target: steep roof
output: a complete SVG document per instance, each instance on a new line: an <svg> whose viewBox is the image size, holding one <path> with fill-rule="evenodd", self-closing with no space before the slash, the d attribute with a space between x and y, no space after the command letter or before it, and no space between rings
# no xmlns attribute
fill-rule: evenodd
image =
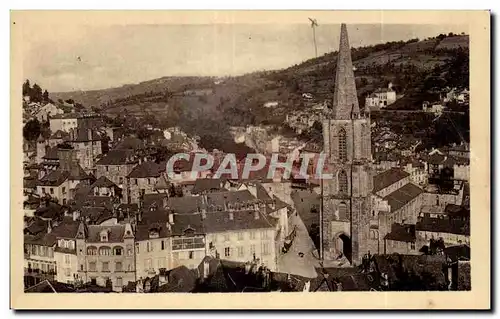
<svg viewBox="0 0 500 319"><path fill-rule="evenodd" d="M134 164L132 163L137 163L137 160L134 160L128 161L134 154L134 150L124 149L112 149L100 159L96 162L96 165L124 165L129 163Z"/></svg>
<svg viewBox="0 0 500 319"><path fill-rule="evenodd" d="M96 243L101 242L100 237L100 233L104 230L108 230L108 238L107 243L114 243L123 242L123 239L125 231L125 226L123 225L104 226L94 225L88 225L88 233L87 242L92 243Z"/></svg>
<svg viewBox="0 0 500 319"><path fill-rule="evenodd" d="M69 137L69 135L68 133L61 130L57 130L56 132L49 137L49 139L64 139Z"/></svg>
<svg viewBox="0 0 500 319"><path fill-rule="evenodd" d="M392 168L388 170L378 174L374 176L373 181L373 192L377 192L401 180L410 176L410 174L398 168Z"/></svg>
<svg viewBox="0 0 500 319"><path fill-rule="evenodd" d="M470 236L470 223L468 219L464 220L463 219L449 218L429 218L423 218L417 222L416 226L416 230L420 231L447 233Z"/></svg>
<svg viewBox="0 0 500 319"><path fill-rule="evenodd" d="M266 216L260 212L252 210L246 210L242 211L232 211L234 212L223 211L207 212L206 217L203 221L204 226L207 233L220 232L235 230L261 229L272 228L274 229L277 221L278 220L270 216ZM258 219L254 218L257 213ZM230 216L232 213L232 220Z"/></svg>
<svg viewBox="0 0 500 319"><path fill-rule="evenodd" d="M359 113L359 106L356 89L354 73L348 36L346 24L341 24L341 29L339 51L337 58L336 74L335 79L332 109L333 107L333 118L340 119L350 119L352 113Z"/></svg>
<svg viewBox="0 0 500 319"><path fill-rule="evenodd" d="M166 179L164 175L162 174L156 183L154 187L154 189L161 190L168 189L170 188L170 184Z"/></svg>
<svg viewBox="0 0 500 319"><path fill-rule="evenodd" d="M135 150L144 147L144 143L142 140L135 137L130 136L125 138L122 141L114 147L115 151L117 149L128 149Z"/></svg>
<svg viewBox="0 0 500 319"><path fill-rule="evenodd" d="M56 187L59 186L68 179L69 175L70 175L68 171L60 170L62 169L57 169L44 176L38 181L38 185L43 186L52 186Z"/></svg>
<svg viewBox="0 0 500 319"><path fill-rule="evenodd" d="M128 176L130 178L138 178L159 177L166 169L166 162L160 162L159 164L152 161L146 161L136 166L131 172Z"/></svg>
<svg viewBox="0 0 500 319"><path fill-rule="evenodd" d="M394 223L391 228L391 232L386 235L385 239L397 241L408 242L416 242L415 225L406 225L402 224Z"/></svg>
<svg viewBox="0 0 500 319"><path fill-rule="evenodd" d="M384 198L389 204L391 208L391 212L395 212L415 198L424 192L421 188L412 183L409 183L404 186L393 192L385 197Z"/></svg>
<svg viewBox="0 0 500 319"><path fill-rule="evenodd" d="M94 182L91 186L90 188L92 189L96 187L103 188L109 188L114 187L118 188L118 186L111 181L105 176L102 176Z"/></svg>
<svg viewBox="0 0 500 319"><path fill-rule="evenodd" d="M222 189L223 189L222 186L223 180L219 179L211 178L202 178L196 180L193 188L192 191L193 194L198 194L203 192L212 191L218 191Z"/></svg>

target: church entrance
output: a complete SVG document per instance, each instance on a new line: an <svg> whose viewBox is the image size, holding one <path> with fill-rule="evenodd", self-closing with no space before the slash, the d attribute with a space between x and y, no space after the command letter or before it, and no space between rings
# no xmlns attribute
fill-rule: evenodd
<svg viewBox="0 0 500 319"><path fill-rule="evenodd" d="M335 257L338 259L345 257L350 261L348 262L352 262L352 245L350 237L345 234L346 233L342 233L338 235L337 235L335 239L336 246L335 244L336 252L337 256Z"/></svg>

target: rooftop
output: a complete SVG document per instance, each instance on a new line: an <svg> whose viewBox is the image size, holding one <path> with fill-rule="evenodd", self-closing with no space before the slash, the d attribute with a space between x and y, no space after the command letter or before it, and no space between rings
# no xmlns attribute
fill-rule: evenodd
<svg viewBox="0 0 500 319"><path fill-rule="evenodd" d="M404 186L400 188L388 195L383 198L388 202L391 208L391 212L395 212L407 204L425 191L420 188L413 183L409 183Z"/></svg>
<svg viewBox="0 0 500 319"><path fill-rule="evenodd" d="M392 168L374 176L373 183L374 187L373 188L373 192L377 192L401 180L410 176L410 174L400 169L396 168Z"/></svg>

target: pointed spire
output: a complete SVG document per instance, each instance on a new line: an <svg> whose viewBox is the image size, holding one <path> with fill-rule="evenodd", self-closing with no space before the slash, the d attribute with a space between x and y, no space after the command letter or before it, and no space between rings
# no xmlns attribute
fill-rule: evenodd
<svg viewBox="0 0 500 319"><path fill-rule="evenodd" d="M340 42L337 63L333 100L332 104L333 114L333 118L338 119L351 119L353 114L359 114L359 106L356 89L354 73L348 37L347 28L345 24L341 24L341 29Z"/></svg>
<svg viewBox="0 0 500 319"><path fill-rule="evenodd" d="M83 218L82 220L81 218L80 223L77 232L76 238L79 239L86 239L87 237L88 229L86 224Z"/></svg>

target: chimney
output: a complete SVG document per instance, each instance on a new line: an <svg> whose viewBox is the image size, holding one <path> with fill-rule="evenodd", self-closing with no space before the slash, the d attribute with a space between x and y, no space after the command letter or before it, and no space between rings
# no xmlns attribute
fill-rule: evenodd
<svg viewBox="0 0 500 319"><path fill-rule="evenodd" d="M202 208L201 212L201 216L202 220L205 220L206 219L206 215L207 213L205 208Z"/></svg>
<svg viewBox="0 0 500 319"><path fill-rule="evenodd" d="M52 229L51 221L49 220L47 224L47 232L48 234L51 233Z"/></svg>
<svg viewBox="0 0 500 319"><path fill-rule="evenodd" d="M169 224L173 225L174 223L174 215L173 213L169 213L168 217L169 219Z"/></svg>
<svg viewBox="0 0 500 319"><path fill-rule="evenodd" d="M234 220L234 213L233 212L229 212L229 220Z"/></svg>
<svg viewBox="0 0 500 319"><path fill-rule="evenodd" d="M254 210L254 216L255 220L258 220L260 217L260 213L257 209L255 212Z"/></svg>
<svg viewBox="0 0 500 319"><path fill-rule="evenodd" d="M80 214L78 210L74 210L76 211L73 211L72 215L73 219L73 221L75 221L79 220Z"/></svg>
<svg viewBox="0 0 500 319"><path fill-rule="evenodd" d="M92 141L92 131L90 128L87 130L88 134L88 140L91 141Z"/></svg>

